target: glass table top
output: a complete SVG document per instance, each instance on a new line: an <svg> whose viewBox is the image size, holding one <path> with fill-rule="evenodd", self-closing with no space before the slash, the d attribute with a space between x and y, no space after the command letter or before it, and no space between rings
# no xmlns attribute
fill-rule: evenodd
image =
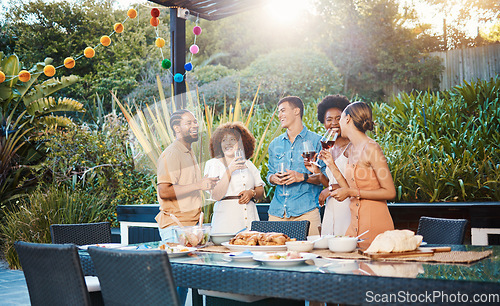
<svg viewBox="0 0 500 306"><path fill-rule="evenodd" d="M412 261L394 262L367 260L317 258L293 265L284 265L277 266L257 261L237 262L228 259L227 254L203 252L197 251L184 256L170 258L171 264L192 264L249 269L270 269L286 271L317 273L332 273L358 275L365 275L381 277L412 278L469 281L500 283L500 246L452 246L452 250L459 251L477 251L492 250L493 252L489 257L470 264L460 264L417 262ZM154 248L158 247L158 242L139 244L143 248L147 247Z"/></svg>

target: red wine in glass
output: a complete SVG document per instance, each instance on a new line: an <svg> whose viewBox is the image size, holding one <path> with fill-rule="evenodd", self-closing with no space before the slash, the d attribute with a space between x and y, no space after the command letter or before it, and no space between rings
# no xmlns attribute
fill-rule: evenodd
<svg viewBox="0 0 500 306"><path fill-rule="evenodd" d="M304 158L309 162L315 157L313 156L317 153L314 151L310 151L312 152L304 152L303 154L303 158Z"/></svg>
<svg viewBox="0 0 500 306"><path fill-rule="evenodd" d="M326 131L326 132L323 136L320 141L321 144L323 149L329 149L333 147L338 136L338 135L337 131L330 129Z"/></svg>

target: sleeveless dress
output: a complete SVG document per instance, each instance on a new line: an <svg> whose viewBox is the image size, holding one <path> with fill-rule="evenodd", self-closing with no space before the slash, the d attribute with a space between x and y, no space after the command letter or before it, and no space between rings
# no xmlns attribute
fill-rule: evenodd
<svg viewBox="0 0 500 306"><path fill-rule="evenodd" d="M256 204L252 201L246 204L239 204L237 199L216 201L214 208L211 225L211 233L234 233L246 227L250 229L252 221L258 221L259 218ZM241 191L255 188L255 187L265 185L260 176L260 172L250 160L246 160L245 165L247 168L232 172L228 188L224 196L237 196ZM212 175L222 177L226 170L225 166L218 158L214 158L207 161L205 167L205 174L211 173Z"/></svg>
<svg viewBox="0 0 500 306"><path fill-rule="evenodd" d="M359 199L353 197L350 204L351 218L350 226L347 230L346 235L352 236L356 236L368 230L370 231L362 237L365 241L358 243L361 249L367 249L377 235L388 230L394 230L394 226L393 221L388 209L386 201L377 200ZM375 190L381 188L373 168L351 163L349 160L345 172L345 177L348 183L351 188L358 188L361 190Z"/></svg>
<svg viewBox="0 0 500 306"><path fill-rule="evenodd" d="M350 203L352 199L347 198L343 201L338 201L332 197L328 197L326 202L322 224L321 235L345 235L346 231L350 224L351 220ZM348 158L344 154L346 150L350 145L349 143L346 147L335 161L335 163L344 177L345 177L345 172L348 162ZM330 184L337 184L337 181L328 167L327 166L326 173Z"/></svg>

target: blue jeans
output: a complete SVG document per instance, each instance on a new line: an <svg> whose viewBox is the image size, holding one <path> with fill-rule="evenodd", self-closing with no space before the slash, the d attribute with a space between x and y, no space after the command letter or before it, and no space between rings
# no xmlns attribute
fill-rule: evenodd
<svg viewBox="0 0 500 306"><path fill-rule="evenodd" d="M177 236L174 229L178 226L171 226L169 227L163 228L159 228L159 233L162 241L167 242L179 243L178 242ZM184 305L187 297L188 289L188 288L181 287L177 287L177 291L179 296L179 299L181 304L179 305Z"/></svg>

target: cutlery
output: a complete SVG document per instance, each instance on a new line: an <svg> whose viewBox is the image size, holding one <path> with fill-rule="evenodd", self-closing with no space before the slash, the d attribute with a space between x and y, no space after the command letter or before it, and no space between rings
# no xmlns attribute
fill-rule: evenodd
<svg viewBox="0 0 500 306"><path fill-rule="evenodd" d="M358 239L362 236L369 232L369 230L366 230L366 231L359 235L354 238Z"/></svg>

